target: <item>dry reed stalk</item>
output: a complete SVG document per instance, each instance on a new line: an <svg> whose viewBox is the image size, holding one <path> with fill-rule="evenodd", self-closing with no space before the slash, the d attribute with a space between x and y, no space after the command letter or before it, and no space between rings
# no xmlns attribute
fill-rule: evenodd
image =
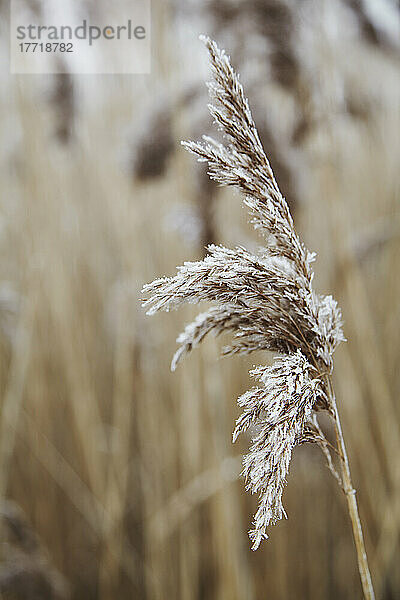
<svg viewBox="0 0 400 600"><path fill-rule="evenodd" d="M387 497L384 489L380 491L381 502L376 503L377 489L372 485L372 496L381 512L379 541L372 557L372 564L380 564L379 573L384 573L386 567L395 553L398 543L399 521L400 513L397 499L400 481L400 469L398 464L393 464L391 457L400 455L399 434L397 425L393 418L396 408L385 373L385 367L379 354L374 348L374 341L376 336L372 311L365 286L356 257L343 241L343 234L341 242L337 241L336 245L342 274L345 279L345 285L348 290L349 304L356 325L353 332L353 337L360 340L357 346L359 352L354 352L354 362L358 361L362 367L363 376L367 382L372 398L370 409L373 417L372 423L376 429L375 436L381 444L382 452L388 465L387 474L392 490ZM335 217L338 231L343 231L344 223L338 208ZM378 575L376 582L376 589L380 592L382 575ZM373 455L370 447L369 454Z"/></svg>
<svg viewBox="0 0 400 600"><path fill-rule="evenodd" d="M21 313L13 346L12 357L9 380L2 404L0 427L0 504L6 497L11 461L14 451L19 418L23 404L23 397L30 358L33 325L35 317L36 303L36 298L33 298L23 306ZM2 531L2 524L0 519L0 540Z"/></svg>
<svg viewBox="0 0 400 600"><path fill-rule="evenodd" d="M24 409L22 413L24 427L24 431L21 435L21 439L31 453L63 491L88 525L95 538L100 543L104 531L112 531L114 523L112 517L103 505L86 484L72 468L51 442L42 432L33 418ZM134 586L138 586L138 566L141 560L135 549L130 543L128 539L124 539L125 552L121 555L115 553L114 545L109 550L115 560L120 562L122 571ZM146 568L144 561L140 566L150 579L156 576Z"/></svg>
<svg viewBox="0 0 400 600"><path fill-rule="evenodd" d="M254 227L264 234L266 245L255 255L240 247L233 250L211 244L208 256L202 261L184 263L175 277L158 279L143 288L149 315L161 310L168 311L187 302L194 303L204 300L214 302L215 306L197 317L178 338L179 348L172 361L173 371L181 358L201 342L208 333L234 332L232 345L224 349L224 354L247 354L259 350L269 350L280 354L272 366L255 368L250 374L261 383L238 398L244 413L237 420L233 440L250 428L256 429L250 450L244 458L244 472L247 482L246 489L261 496L250 534L252 549L256 550L267 535L267 527L287 515L281 502L294 447L309 441L318 444L325 456L329 467L345 493L356 547L360 575L365 599L372 600L374 594L344 439L331 378L333 367L333 353L343 338L340 310L332 297L319 295L313 290L313 262L316 254L309 252L296 233L286 200L282 196L263 148L242 86L226 55L208 38L203 38L210 53L214 81L209 84L211 103L208 108L228 142L224 145L204 135L201 143L184 142L184 146L209 166L209 176L222 185L237 187L243 194L245 205L250 209ZM326 411L333 420L341 466L341 477L335 470L330 447L318 423L318 413Z"/></svg>
<svg viewBox="0 0 400 600"><path fill-rule="evenodd" d="M117 589L124 550L124 515L128 485L129 463L129 455L132 417L131 413L132 403L125 400L132 395L133 383L131 364L132 356L132 339L126 332L124 328L127 318L127 306L126 295L122 294L123 298L119 306L114 364L115 380L115 389L113 399L114 414L112 423L114 428L118 433L118 447L113 450L107 476L106 507L111 517L113 527L104 530L104 549L100 567L99 584L101 598L112 597L113 590Z"/></svg>

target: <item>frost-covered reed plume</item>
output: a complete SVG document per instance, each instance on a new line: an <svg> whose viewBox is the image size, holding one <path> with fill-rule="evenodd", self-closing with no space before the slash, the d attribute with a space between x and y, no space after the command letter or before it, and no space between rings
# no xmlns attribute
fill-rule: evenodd
<svg viewBox="0 0 400 600"><path fill-rule="evenodd" d="M260 141L243 88L226 55L209 39L204 39L210 54L213 80L209 85L211 99L210 112L226 140L224 145L206 136L201 143L183 142L184 146L201 160L208 162L210 177L221 184L238 188L251 214L254 227L264 236L265 246L255 255L240 246L234 250L214 245L208 247L209 254L202 261L183 263L175 277L158 279L144 287L149 315L161 310L168 311L186 302L195 303L204 300L213 302L214 306L197 317L178 338L179 347L172 361L173 371L181 358L199 344L210 331L217 335L223 332L233 332L232 344L223 350L224 354L248 354L257 350L269 350L279 354L272 366L261 366L250 372L259 384L241 396L238 401L243 411L236 424L233 439L251 427L254 433L251 447L244 459L244 473L248 490L259 495L260 499L250 535L253 550L258 548L262 539L267 537L267 527L285 516L282 497L294 448L305 442L314 442L322 449L331 470L346 494L357 551L359 566L365 597L374 598L353 486L331 379L334 351L343 338L340 310L331 296L322 296L315 293L312 283L314 254L308 251L296 233L286 201L282 196ZM319 411L328 411L334 422L341 465L341 476L334 468L330 447L318 424Z"/></svg>

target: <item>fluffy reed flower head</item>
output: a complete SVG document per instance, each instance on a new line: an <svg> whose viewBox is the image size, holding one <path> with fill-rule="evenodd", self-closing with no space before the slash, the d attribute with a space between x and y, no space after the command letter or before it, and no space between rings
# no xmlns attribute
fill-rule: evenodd
<svg viewBox="0 0 400 600"><path fill-rule="evenodd" d="M208 163L210 177L222 185L232 186L240 190L252 216L253 226L264 236L265 246L255 255L240 247L233 249L212 245L208 247L209 254L201 261L183 263L174 277L158 279L144 287L149 315L161 310L168 311L186 302L195 303L204 300L214 303L213 307L198 316L178 338L179 347L172 361L173 371L181 358L201 342L208 333L232 332L232 343L223 350L224 354L242 353L247 354L257 350L268 350L279 353L272 366L255 368L251 373L261 383L238 399L244 413L238 419L233 439L253 425L257 429L250 450L244 459L244 472L248 490L261 496L250 535L255 550L266 535L267 527L285 515L282 497L293 449L304 441L317 442L326 454L329 466L333 469L327 443L318 425L316 414L318 410L331 410L326 388L326 377L333 369L332 354L343 337L340 310L331 296L320 296L314 292L312 263L316 255L307 250L297 234L287 204L280 191L262 145L242 86L225 53L211 39L203 38L210 55L213 79L208 85L211 99L209 109L225 140L224 144L204 135L202 142L182 142L200 161Z"/></svg>

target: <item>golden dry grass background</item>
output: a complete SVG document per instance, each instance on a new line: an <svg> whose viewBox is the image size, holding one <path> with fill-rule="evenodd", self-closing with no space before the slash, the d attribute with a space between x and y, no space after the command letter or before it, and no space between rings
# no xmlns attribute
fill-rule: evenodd
<svg viewBox="0 0 400 600"><path fill-rule="evenodd" d="M23 598L223 600L357 598L361 595L350 525L344 499L316 449L305 446L296 451L284 500L289 519L271 530L269 539L256 554L250 551L247 532L257 500L246 494L239 474L242 445L231 445L231 433L238 411L235 400L249 386L248 367L270 359L267 355L218 360L219 340L210 339L171 375L169 368L175 337L194 313L193 309L146 319L140 304L141 285L157 276L172 273L176 265L201 255L202 247L186 235L198 200L193 159L179 149L179 139L191 136L191 111L174 111L171 130L176 147L165 175L144 183L133 179L131 154L142 131L148 105L156 94L171 99L183 92L192 56L206 73L204 51L197 42L196 27L183 34L167 3L153 3L153 64L151 76L77 76L71 79L73 104L69 116L66 77L11 76L2 70L1 115L0 301L0 495L8 500L2 509L0 581L4 598ZM392 600L399 595L400 469L399 391L400 255L398 56L354 37L342 47L339 36L327 42L318 21L310 32L314 42L311 62L318 89L321 124L298 152L295 219L309 247L317 252L317 288L335 295L342 306L348 342L337 351L335 383L378 597ZM213 225L217 241L229 244L256 243L237 195L224 191L215 200ZM337 116L330 86L339 73L353 78L355 94L372 99L367 117ZM278 106L285 96L267 80L260 82L261 98L284 121L285 111ZM206 104L206 90L202 87L199 103Z"/></svg>

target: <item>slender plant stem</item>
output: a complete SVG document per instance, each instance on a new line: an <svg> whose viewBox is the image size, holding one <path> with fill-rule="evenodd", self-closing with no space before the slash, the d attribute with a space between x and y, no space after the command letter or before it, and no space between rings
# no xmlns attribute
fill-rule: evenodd
<svg viewBox="0 0 400 600"><path fill-rule="evenodd" d="M353 486L348 458L337 405L332 383L330 378L328 378L328 388L334 414L336 436L338 449L341 455L341 464L343 488L346 496L357 554L358 565L364 596L365 600L374 600L375 597L364 541L361 522L358 510L356 495L356 491Z"/></svg>

